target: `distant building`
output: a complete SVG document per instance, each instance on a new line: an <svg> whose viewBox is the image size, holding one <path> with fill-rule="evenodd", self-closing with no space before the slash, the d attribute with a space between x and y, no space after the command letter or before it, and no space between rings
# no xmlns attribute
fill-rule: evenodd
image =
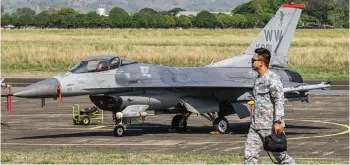
<svg viewBox="0 0 350 165"><path fill-rule="evenodd" d="M99 8L97 8L96 13L99 14L97 15L108 16L106 13L106 9L101 7Z"/></svg>
<svg viewBox="0 0 350 165"><path fill-rule="evenodd" d="M177 17L182 16L180 15L189 16L195 16L200 12L196 11L181 11L177 13L176 16ZM211 12L209 13L215 14L224 13L225 14L232 15L232 13L230 12Z"/></svg>

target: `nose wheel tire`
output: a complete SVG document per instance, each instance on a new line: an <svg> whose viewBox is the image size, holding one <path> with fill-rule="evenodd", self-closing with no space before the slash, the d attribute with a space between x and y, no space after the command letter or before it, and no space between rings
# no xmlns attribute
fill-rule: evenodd
<svg viewBox="0 0 350 165"><path fill-rule="evenodd" d="M120 137L124 135L125 130L123 126L119 125L117 127L116 125L113 131L114 136Z"/></svg>
<svg viewBox="0 0 350 165"><path fill-rule="evenodd" d="M226 118L224 117L219 117L215 119L213 123L214 130L217 131L222 134L227 132L228 128L229 128L229 124Z"/></svg>

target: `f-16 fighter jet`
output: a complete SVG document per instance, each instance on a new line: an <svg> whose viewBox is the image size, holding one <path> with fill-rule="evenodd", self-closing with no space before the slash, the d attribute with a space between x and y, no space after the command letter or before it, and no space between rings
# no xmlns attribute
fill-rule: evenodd
<svg viewBox="0 0 350 165"><path fill-rule="evenodd" d="M155 114L166 113L177 114L172 118L171 127L175 130L181 131L187 128L187 120L191 114L198 114L212 121L214 129L222 133L228 131L229 124L225 116L233 114L237 114L242 119L250 116L250 111L247 102L253 100L252 89L254 81L258 74L251 67L251 60L256 48L268 48L272 55L269 69L282 77L286 101L308 101L307 91L321 89L331 86L327 83L312 85L304 84L301 75L296 72L284 69L288 66L288 52L301 12L304 7L304 4L283 4L273 17L259 34L255 41L240 55L201 67L173 67L142 63L125 58L110 56L93 56L81 61L64 74L35 83L14 94L15 97L30 98L57 98L86 95L91 99L92 103L102 110L111 111L115 122L114 135L122 137L126 129L127 119L147 116L146 110L154 110Z"/></svg>

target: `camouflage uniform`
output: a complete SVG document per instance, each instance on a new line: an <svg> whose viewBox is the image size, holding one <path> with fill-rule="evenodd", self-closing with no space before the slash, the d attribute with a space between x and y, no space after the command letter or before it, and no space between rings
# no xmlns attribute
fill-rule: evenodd
<svg viewBox="0 0 350 165"><path fill-rule="evenodd" d="M245 164L256 164L259 156L259 152L260 152L263 145L262 138L264 139L267 136L273 133L273 127L274 121L281 121L283 127L285 126L283 118L284 114L284 97L283 86L279 76L271 71L269 70L263 75L257 77L254 83L253 93L255 101L253 112L253 117L247 137L245 144L244 154L245 158ZM285 164L295 164L294 160L285 152L279 153L271 153L276 159L278 161L282 160L285 156L285 159L280 163Z"/></svg>

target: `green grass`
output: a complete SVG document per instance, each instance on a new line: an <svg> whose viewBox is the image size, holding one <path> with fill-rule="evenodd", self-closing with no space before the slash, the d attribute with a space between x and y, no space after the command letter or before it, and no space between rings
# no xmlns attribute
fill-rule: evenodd
<svg viewBox="0 0 350 165"><path fill-rule="evenodd" d="M236 155L221 155L199 154L187 153L189 154L169 154L137 152L129 152L114 150L115 151L107 150L105 151L89 149L90 151L75 150L69 149L64 149L62 150L30 150L8 151L2 151L1 156L1 163L14 164L26 163L35 164L171 164L235 164L243 164L244 158ZM294 158L297 164L349 164L349 160L333 159L325 159L321 158L317 159L303 158ZM272 163L269 158L264 157L259 159L259 163L270 164Z"/></svg>
<svg viewBox="0 0 350 165"><path fill-rule="evenodd" d="M29 76L33 72L43 72L42 75L50 76L51 73L64 72L80 60L89 56L105 54L125 57L145 63L174 66L204 66L210 63L211 60L218 61L228 58L232 56L242 54L247 47L254 41L261 29L227 29L223 30L217 29L213 30L205 29L187 29L183 30L173 29L73 29L66 30L62 29L33 29L27 30L22 29L18 30L2 30L2 55L1 60L2 75L7 76L15 75L20 72L27 72L25 76ZM300 72L304 79L309 80L349 80L349 31L346 29L311 30L302 29L297 29L293 39L291 48L289 51L289 68Z"/></svg>

